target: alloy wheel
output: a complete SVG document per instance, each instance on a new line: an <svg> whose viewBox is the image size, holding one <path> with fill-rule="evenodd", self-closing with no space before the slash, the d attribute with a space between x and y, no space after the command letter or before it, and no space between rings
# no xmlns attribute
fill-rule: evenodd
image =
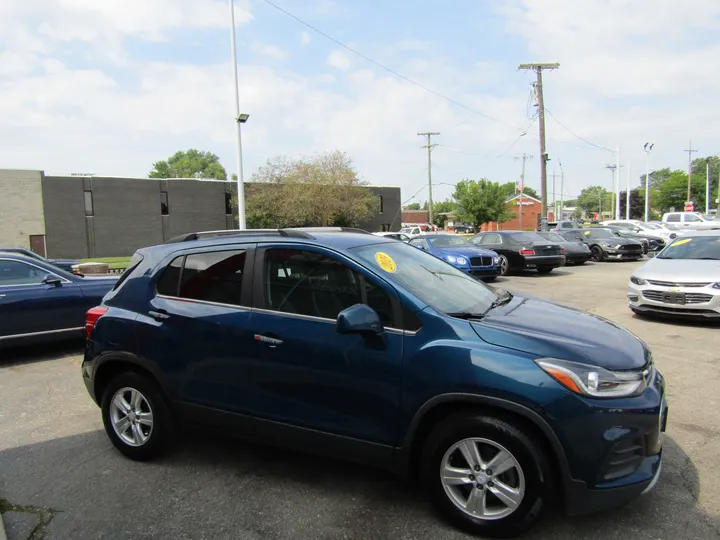
<svg viewBox="0 0 720 540"><path fill-rule="evenodd" d="M503 255L500 255L499 260L500 258L500 271L502 276L506 275L509 269L509 262L507 258Z"/></svg>
<svg viewBox="0 0 720 540"><path fill-rule="evenodd" d="M442 486L449 499L462 511L472 517L485 520L497 520L509 516L520 506L525 494L525 478L518 460L505 448L496 442L482 438L467 438L452 445L441 460L440 471Z"/></svg>
<svg viewBox="0 0 720 540"><path fill-rule="evenodd" d="M146 397L135 388L125 387L118 390L113 397L110 404L110 416L113 429L122 442L133 447L140 447L147 443L153 433L153 412Z"/></svg>
<svg viewBox="0 0 720 540"><path fill-rule="evenodd" d="M602 249L598 246L594 246L591 250L592 256L592 260L596 262L600 262L603 258L603 254Z"/></svg>

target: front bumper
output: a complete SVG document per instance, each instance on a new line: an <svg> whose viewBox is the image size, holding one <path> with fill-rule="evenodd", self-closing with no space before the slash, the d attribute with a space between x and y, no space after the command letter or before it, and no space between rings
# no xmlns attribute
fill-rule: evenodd
<svg viewBox="0 0 720 540"><path fill-rule="evenodd" d="M566 454L569 472L563 479L566 513L574 515L590 513L622 505L652 489L660 473L662 458L662 449L668 417L664 378L652 367L647 388L639 395L634 397L602 400L569 395L546 407L545 412Z"/></svg>
<svg viewBox="0 0 720 540"><path fill-rule="evenodd" d="M630 308L641 312L671 315L713 318L720 318L720 289L713 289L710 285L703 287L676 287L662 286L651 284L639 285L629 282L627 290L627 296Z"/></svg>
<svg viewBox="0 0 720 540"><path fill-rule="evenodd" d="M489 267L472 267L460 268L464 271L474 277L482 278L483 277L494 277L500 275L501 271L499 266L491 266Z"/></svg>
<svg viewBox="0 0 720 540"><path fill-rule="evenodd" d="M603 248L605 253L606 258L610 260L636 260L642 257L644 253L642 247L640 249L632 251L621 250L608 248Z"/></svg>

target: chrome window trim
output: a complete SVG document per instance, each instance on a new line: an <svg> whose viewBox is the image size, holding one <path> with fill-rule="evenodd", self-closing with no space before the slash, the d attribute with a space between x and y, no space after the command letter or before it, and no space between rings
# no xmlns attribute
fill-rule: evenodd
<svg viewBox="0 0 720 540"><path fill-rule="evenodd" d="M41 267L37 265L27 261L7 258L5 257L0 257L0 261L5 261L16 262L21 264L25 264L46 272L46 274L54 276L61 280L62 283L73 283L72 281L57 274L56 273ZM35 285L47 285L41 282L36 283L31 283L11 285L10 284L4 285L0 282L0 287L25 287Z"/></svg>
<svg viewBox="0 0 720 540"><path fill-rule="evenodd" d="M22 338L29 337L44 335L48 335L60 333L71 332L77 331L78 332L82 331L84 327L77 327L75 328L70 328L53 330L20 334L9 335L5 336L0 336L0 340L18 339Z"/></svg>
<svg viewBox="0 0 720 540"><path fill-rule="evenodd" d="M197 299L180 297L158 294L156 294L155 298L160 298L168 300L172 300L189 303L196 303L208 305L221 307L225 307L237 309L248 311L253 309L251 307L238 304L231 304L209 301Z"/></svg>

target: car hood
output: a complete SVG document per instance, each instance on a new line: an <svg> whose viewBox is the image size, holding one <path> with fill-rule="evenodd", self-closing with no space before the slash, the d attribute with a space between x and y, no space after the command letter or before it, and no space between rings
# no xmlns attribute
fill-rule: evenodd
<svg viewBox="0 0 720 540"><path fill-rule="evenodd" d="M613 244L622 245L634 245L641 244L640 241L627 238L620 237L614 236L616 237L602 238L592 238L588 237L587 239L589 243L600 243L605 242Z"/></svg>
<svg viewBox="0 0 720 540"><path fill-rule="evenodd" d="M473 321L471 325L482 340L495 345L534 354L540 357L550 357L603 367L612 370L622 370L637 369L646 365L650 357L650 352L643 342L627 330L600 316L551 302L515 295L510 303L494 310L480 321Z"/></svg>
<svg viewBox="0 0 720 540"><path fill-rule="evenodd" d="M479 256L497 256L496 252L485 249L472 247L449 248L433 248L432 251L439 256L453 255L454 256L461 256L467 258Z"/></svg>
<svg viewBox="0 0 720 540"><path fill-rule="evenodd" d="M710 260L684 259L660 259L655 257L633 273L635 275L644 279L650 279L659 281L678 282L704 282L711 283L720 282L720 261Z"/></svg>

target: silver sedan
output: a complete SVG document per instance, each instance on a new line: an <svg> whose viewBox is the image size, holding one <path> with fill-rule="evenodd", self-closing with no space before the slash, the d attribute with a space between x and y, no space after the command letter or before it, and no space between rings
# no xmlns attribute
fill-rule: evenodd
<svg viewBox="0 0 720 540"><path fill-rule="evenodd" d="M630 307L636 314L664 314L713 318L720 318L720 231L709 231L705 232L692 232L675 240L631 276L628 284L627 295Z"/></svg>

